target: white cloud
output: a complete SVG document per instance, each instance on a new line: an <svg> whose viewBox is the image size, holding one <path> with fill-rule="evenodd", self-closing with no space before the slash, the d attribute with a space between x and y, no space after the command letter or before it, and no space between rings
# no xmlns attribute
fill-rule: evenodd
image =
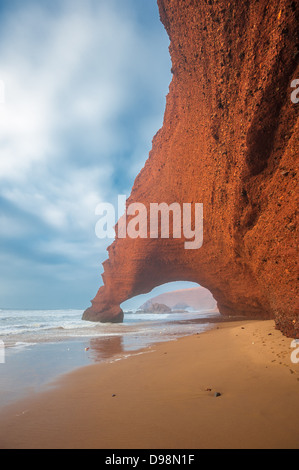
<svg viewBox="0 0 299 470"><path fill-rule="evenodd" d="M98 266L106 255L105 248L110 242L96 239L94 229L96 221L95 208L100 201L111 201L118 190L117 181L122 180L126 189L146 160L153 136L162 124L166 93L170 79L167 37L161 24L161 33L140 29L132 12L126 12L125 1L64 0L55 12L49 12L41 2L28 2L5 16L5 23L0 23L0 78L5 84L5 104L0 106L0 194L28 218L28 224L23 224L23 231L18 229L21 223L11 214L1 215L2 235L14 237L27 235L35 229L30 223L40 223L37 234L44 230L44 237L38 242L34 241L32 248L44 253L73 256L74 260L87 258L92 265L95 251L101 253L102 259L97 260ZM151 110L147 110L139 101L142 92L151 104ZM163 40L165 49L160 45Z"/></svg>
<svg viewBox="0 0 299 470"><path fill-rule="evenodd" d="M11 17L11 24L7 26L7 35L4 39L1 52L2 57L0 75L6 86L6 104L1 108L0 121L0 153L0 179L9 178L15 180L26 177L32 166L51 158L61 159L63 148L63 138L65 132L90 126L88 134L90 145L96 144L107 149L111 143L115 145L115 137L111 128L111 122L126 104L125 88L122 83L126 59L125 50L131 50L136 39L129 25L122 24L121 18L106 9L95 17L91 17L82 9L66 9L63 14L54 20L48 17L46 13L36 7L30 11L24 9L15 17ZM105 45L105 49L96 50L101 45ZM117 39L112 35L118 31Z"/></svg>
<svg viewBox="0 0 299 470"><path fill-rule="evenodd" d="M10 238L11 239L20 237L20 234L28 236L32 231L29 224L24 224L24 220L20 220L16 217L12 217L6 214L0 214L0 237Z"/></svg>
<svg viewBox="0 0 299 470"><path fill-rule="evenodd" d="M105 186L112 170L109 166L101 169L76 169L68 168L68 173L38 182L33 186L14 186L2 190L2 195L9 201L24 211L37 217L51 228L55 228L61 231L83 231L90 230L91 224L94 224L94 211L96 206L101 199L101 191L106 192Z"/></svg>
<svg viewBox="0 0 299 470"><path fill-rule="evenodd" d="M18 182L32 180L31 169L54 160L60 165L70 141L79 138L86 146L86 153L93 151L99 155L97 167L101 166L106 155L122 148L123 134L116 121L136 99L134 92L134 84L143 81L144 89L158 86L151 76L152 50L158 51L151 41L147 42L140 34L131 18L121 15L112 1L113 9L105 2L99 2L92 15L88 6L88 2L66 1L59 15L51 16L39 6L26 7L10 17L2 34L0 77L6 84L6 103L0 114L0 179ZM139 135L143 142L145 136Z"/></svg>

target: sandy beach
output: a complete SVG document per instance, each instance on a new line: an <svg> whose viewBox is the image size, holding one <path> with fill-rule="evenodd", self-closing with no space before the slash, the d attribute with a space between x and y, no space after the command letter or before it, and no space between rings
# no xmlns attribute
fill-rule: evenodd
<svg viewBox="0 0 299 470"><path fill-rule="evenodd" d="M220 323L207 332L156 345L128 358L108 364L104 363L89 365L63 376L48 390L4 408L0 414L0 448L5 449L30 448L71 449L75 448L124 449L195 449L260 448L299 448L299 365L291 362L291 340L275 330L273 321L249 321Z"/></svg>

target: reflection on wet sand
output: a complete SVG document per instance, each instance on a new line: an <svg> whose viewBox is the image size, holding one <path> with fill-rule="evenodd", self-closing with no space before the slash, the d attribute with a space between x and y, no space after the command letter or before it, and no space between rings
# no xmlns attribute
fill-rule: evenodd
<svg viewBox="0 0 299 470"><path fill-rule="evenodd" d="M123 339L122 334L118 336L104 337L95 337L90 340L90 358L96 362L97 362L109 359L122 354L124 351L123 343Z"/></svg>
<svg viewBox="0 0 299 470"><path fill-rule="evenodd" d="M126 353L132 353L149 346L149 345L160 342L166 339L169 340L185 335L181 333L183 332L192 334L201 332L208 328L209 324L222 321L226 322L244 319L244 317L222 317L218 314L214 314L204 316L200 318L190 318L173 321L165 321L161 322L149 321L139 322L139 324L126 325L126 329L124 334L117 334L109 336L92 337L89 341L89 358L95 362L112 359L118 356L122 356ZM190 324L190 330L185 329ZM197 330L196 325L201 326Z"/></svg>

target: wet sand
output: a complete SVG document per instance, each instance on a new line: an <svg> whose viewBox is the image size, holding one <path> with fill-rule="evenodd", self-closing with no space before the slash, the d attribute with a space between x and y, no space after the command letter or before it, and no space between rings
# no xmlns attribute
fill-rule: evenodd
<svg viewBox="0 0 299 470"><path fill-rule="evenodd" d="M214 329L203 333L156 345L126 359L109 363L102 363L85 366L64 376L49 390L13 404L0 412L0 448L40 448L61 449L80 448L119 449L215 449L238 448L299 448L299 364L291 363L291 340L275 330L273 321L251 321L216 324Z"/></svg>

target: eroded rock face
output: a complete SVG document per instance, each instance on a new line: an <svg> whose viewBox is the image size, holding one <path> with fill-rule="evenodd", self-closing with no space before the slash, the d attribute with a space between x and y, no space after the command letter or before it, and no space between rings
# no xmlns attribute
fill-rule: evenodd
<svg viewBox="0 0 299 470"><path fill-rule="evenodd" d="M299 77L298 60L298 2L287 0L275 1L158 0L161 19L169 35L173 77L167 98L163 127L154 137L152 149L144 167L136 179L128 203L141 202L147 206L151 202L202 202L204 206L204 244L199 250L185 250L183 239L118 239L108 248L109 258L104 263L103 284L84 315L85 319L100 321L122 321L120 303L166 282L182 280L197 282L211 291L222 314L275 319L277 325L287 336L299 337L297 225L298 191L297 187L298 143L298 105L291 102L291 81Z"/></svg>

